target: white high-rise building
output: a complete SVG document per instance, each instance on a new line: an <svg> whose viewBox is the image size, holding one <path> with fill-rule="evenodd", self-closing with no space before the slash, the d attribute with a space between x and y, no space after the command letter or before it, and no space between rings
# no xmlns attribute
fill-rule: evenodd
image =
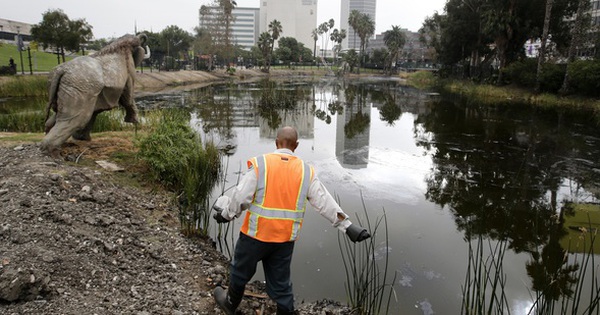
<svg viewBox="0 0 600 315"><path fill-rule="evenodd" d="M317 22L317 0L260 0L260 33L267 32L269 23L274 20L278 20L282 26L282 33L279 37L294 37L298 42L303 43L305 47L312 49L314 42L311 35L312 30L316 28Z"/></svg>
<svg viewBox="0 0 600 315"><path fill-rule="evenodd" d="M341 9L340 20L341 29L346 29L347 33L347 38L342 43L342 49L354 49L358 51L360 47L360 39L349 25L348 20L351 11L356 10L362 13L368 14L375 22L376 20L376 0L341 0Z"/></svg>
<svg viewBox="0 0 600 315"><path fill-rule="evenodd" d="M257 43L259 32L258 25L259 13L259 9L257 8L235 7L232 11L233 19L231 26L232 44L241 46L244 49L249 50ZM205 16L200 10L200 27L209 28L215 25L220 25L217 20L217 19L221 18L221 9L218 7L204 7L207 13Z"/></svg>

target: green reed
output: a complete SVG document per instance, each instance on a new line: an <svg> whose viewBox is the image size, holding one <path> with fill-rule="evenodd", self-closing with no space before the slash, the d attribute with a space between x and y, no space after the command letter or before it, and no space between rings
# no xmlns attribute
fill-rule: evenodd
<svg viewBox="0 0 600 315"><path fill-rule="evenodd" d="M489 239L487 243L487 248L482 236L478 235L475 247L469 232L467 236L469 257L467 267L464 284L462 286L462 299L461 314L510 314L510 308L504 291L506 283L506 276L503 270L503 261L507 246L507 242L503 240L494 244Z"/></svg>
<svg viewBox="0 0 600 315"><path fill-rule="evenodd" d="M386 237L383 242L385 248L388 248L389 242L387 222L387 216L383 208L383 216L379 218L372 225L364 201L361 194L362 203L366 221L364 225L359 218L356 223L367 228L372 235L372 237L360 243L354 244L346 237L338 233L338 243L344 266L346 277L345 287L348 300L352 308L359 314L373 314L388 313L392 297L395 292L393 286L397 276L395 273L391 282L388 282L388 269L389 259L387 253L381 267L375 257L376 245L381 244L377 238L379 230L383 228L382 234Z"/></svg>
<svg viewBox="0 0 600 315"><path fill-rule="evenodd" d="M42 96L47 97L47 84L48 80L47 76L43 75L35 75L31 76L15 76L0 84L0 97L13 97L36 96Z"/></svg>
<svg viewBox="0 0 600 315"><path fill-rule="evenodd" d="M528 274L532 277L534 294L533 303L527 314L545 315L564 314L583 315L600 314L600 282L596 274L598 268L593 250L597 232L590 221L588 228L582 228L576 247L586 249L583 253L570 254L571 246L566 250L561 249L558 241L551 236L549 243L544 245L542 252L535 248L531 254L534 259L527 264ZM507 283L503 265L504 256L509 243L505 240L495 241L487 240L487 247L482 235L478 235L476 241L472 239L469 231L467 231L467 240L469 244L469 254L466 274L462 292L463 296L461 314L510 314L511 310L505 292ZM562 253L557 261L547 255L551 251L560 249ZM556 223L555 229L559 230L563 228L563 224ZM589 298L587 306L582 301Z"/></svg>

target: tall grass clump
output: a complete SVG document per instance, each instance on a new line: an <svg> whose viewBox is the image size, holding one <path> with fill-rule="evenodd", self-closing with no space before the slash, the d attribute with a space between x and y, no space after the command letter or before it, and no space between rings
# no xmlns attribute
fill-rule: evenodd
<svg viewBox="0 0 600 315"><path fill-rule="evenodd" d="M359 314L388 314L391 299L394 292L393 285L395 282L396 274L388 284L388 267L389 259L387 253L384 257L382 267L374 255L378 245L383 245L387 251L389 242L387 223L387 219L384 208L384 213L382 217L377 219L373 226L370 220L363 199L363 208L366 218L366 225L357 220L360 226L366 226L372 235L372 237L360 243L354 244L347 237L338 235L338 242L344 266L346 277L345 287L350 306ZM384 240L380 242L377 237L380 231L384 236Z"/></svg>
<svg viewBox="0 0 600 315"><path fill-rule="evenodd" d="M47 97L47 84L48 78L44 75L34 75L32 76L18 76L12 77L4 82L0 84L0 97L13 97L36 96L42 96Z"/></svg>
<svg viewBox="0 0 600 315"><path fill-rule="evenodd" d="M408 75L407 80L408 84L415 87L419 89L423 89L432 88L436 86L437 80L433 72L429 71L418 71Z"/></svg>
<svg viewBox="0 0 600 315"><path fill-rule="evenodd" d="M44 132L45 114L41 112L33 111L29 111L25 112L13 112L6 114L0 114L0 132Z"/></svg>
<svg viewBox="0 0 600 315"><path fill-rule="evenodd" d="M468 247L468 261L464 284L462 286L462 299L461 314L510 314L510 306L505 294L506 276L503 270L503 263L505 252L507 248L507 242L503 240L493 244L491 240L486 243L480 234L474 246L473 241L470 235L467 235Z"/></svg>
<svg viewBox="0 0 600 315"><path fill-rule="evenodd" d="M200 137L192 129L189 125L189 114L184 111L173 110L171 111L163 111L162 119L149 134L139 141L139 156L148 164L152 177L177 192L179 196L180 212L180 220L183 232L189 235L194 234L207 235L210 217L209 195L219 180L220 176L220 157L217 148L211 143L202 144Z"/></svg>

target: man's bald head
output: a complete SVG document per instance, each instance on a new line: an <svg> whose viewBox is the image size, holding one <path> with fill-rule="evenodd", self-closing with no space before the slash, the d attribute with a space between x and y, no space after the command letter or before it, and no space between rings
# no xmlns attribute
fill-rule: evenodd
<svg viewBox="0 0 600 315"><path fill-rule="evenodd" d="M298 133L293 127L287 126L278 130L277 135L276 141L276 145L277 149L281 149L286 148L294 151L298 145Z"/></svg>

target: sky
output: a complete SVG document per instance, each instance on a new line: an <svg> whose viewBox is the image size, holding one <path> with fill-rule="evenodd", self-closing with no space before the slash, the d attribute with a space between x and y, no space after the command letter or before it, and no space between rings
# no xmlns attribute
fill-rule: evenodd
<svg viewBox="0 0 600 315"><path fill-rule="evenodd" d="M0 18L32 24L41 22L43 13L49 10L60 9L64 11L71 20L84 19L92 26L95 38L104 38L119 37L128 33L133 33L135 25L139 31L144 30L159 32L168 26L175 25L191 33L199 22L199 6L211 4L210 0L189 1L183 0L71 0L24 0L12 1L10 6L3 6ZM418 31L424 19L436 12L442 13L446 0L377 0L376 25L376 34L382 33L395 25L414 31ZM317 23L321 23L333 18L339 28L340 12L340 0L318 0L317 15ZM259 7L260 0L237 0L238 7Z"/></svg>

